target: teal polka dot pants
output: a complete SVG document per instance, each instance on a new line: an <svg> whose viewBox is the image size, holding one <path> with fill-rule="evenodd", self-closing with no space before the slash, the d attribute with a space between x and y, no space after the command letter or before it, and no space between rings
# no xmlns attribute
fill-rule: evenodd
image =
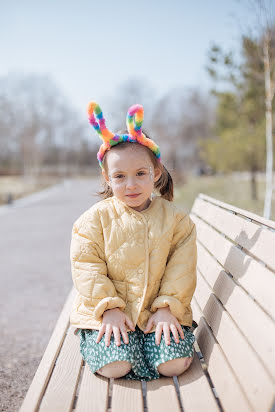
<svg viewBox="0 0 275 412"><path fill-rule="evenodd" d="M132 370L123 377L123 379L148 381L159 378L160 374L157 369L157 366L169 360L185 357L193 357L194 349L195 336L192 332L190 327L181 325L184 333L184 340L179 335L179 344L175 343L174 338L170 330L170 345L166 345L163 333L162 332L161 339L159 346L155 344L155 332L144 334L142 330L136 324L136 330L128 333L129 343L125 344L121 336L121 345L117 346L112 333L110 343L108 347L105 344L104 334L99 343L96 343L97 336L99 331L88 329L79 329L77 333L80 338L80 352L84 360L89 366L92 372L94 373L105 365L115 361L129 361L132 365Z"/></svg>

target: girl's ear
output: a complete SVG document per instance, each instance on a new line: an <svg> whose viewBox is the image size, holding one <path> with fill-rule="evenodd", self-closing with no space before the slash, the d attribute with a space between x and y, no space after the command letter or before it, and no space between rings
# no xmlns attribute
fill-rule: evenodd
<svg viewBox="0 0 275 412"><path fill-rule="evenodd" d="M155 168L154 170L155 174L154 178L154 182L157 182L161 176L162 174L161 170L159 169L161 168Z"/></svg>
<svg viewBox="0 0 275 412"><path fill-rule="evenodd" d="M104 169L102 169L102 174L107 184L110 185L109 177L108 176Z"/></svg>

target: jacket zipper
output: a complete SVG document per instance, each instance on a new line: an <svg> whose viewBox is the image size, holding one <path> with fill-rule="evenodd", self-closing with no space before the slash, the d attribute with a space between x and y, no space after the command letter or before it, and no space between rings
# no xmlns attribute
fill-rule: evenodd
<svg viewBox="0 0 275 412"><path fill-rule="evenodd" d="M146 218L143 216L141 216L141 217L145 224L146 229L145 248L146 259L145 270L145 285L141 302L136 319L135 324L136 325L142 308L147 290L148 282L148 278L149 260L148 241L148 224Z"/></svg>

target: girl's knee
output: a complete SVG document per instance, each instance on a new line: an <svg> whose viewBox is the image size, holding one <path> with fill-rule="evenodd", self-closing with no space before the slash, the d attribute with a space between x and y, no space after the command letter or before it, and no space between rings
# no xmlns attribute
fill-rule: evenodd
<svg viewBox="0 0 275 412"><path fill-rule="evenodd" d="M130 362L126 361L116 361L108 364L96 371L99 374L108 378L119 378L127 374L131 370L132 366Z"/></svg>
<svg viewBox="0 0 275 412"><path fill-rule="evenodd" d="M185 357L183 358L178 358L170 360L159 365L158 366L157 368L159 372L160 373L165 376L178 376L188 369L193 361L193 357Z"/></svg>

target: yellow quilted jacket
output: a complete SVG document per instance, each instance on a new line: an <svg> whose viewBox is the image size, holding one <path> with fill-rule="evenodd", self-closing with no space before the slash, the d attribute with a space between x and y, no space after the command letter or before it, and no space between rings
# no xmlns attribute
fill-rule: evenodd
<svg viewBox="0 0 275 412"><path fill-rule="evenodd" d="M73 282L77 292L70 315L70 323L77 328L90 329L101 329L103 311L117 307L124 311L140 329L144 330L150 316L159 308L169 306L172 313L182 325L192 326L192 311L190 303L195 290L197 281L196 274L197 256L196 235L196 226L189 216L173 203L158 196L154 196L148 208L140 212L133 209L115 197L107 198L96 203L82 214L73 224L70 254ZM154 326L150 332L156 331ZM131 331L127 325L126 330Z"/></svg>

